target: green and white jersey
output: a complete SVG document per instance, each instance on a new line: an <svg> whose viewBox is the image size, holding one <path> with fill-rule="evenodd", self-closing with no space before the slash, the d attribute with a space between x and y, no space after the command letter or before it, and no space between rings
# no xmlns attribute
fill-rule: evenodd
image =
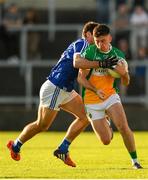
<svg viewBox="0 0 148 180"><path fill-rule="evenodd" d="M91 69L89 73L87 78L93 86L95 86L96 89L102 89L107 96L106 96L107 98L113 94L115 94L117 91L116 83L115 82L115 78L114 78L111 76L109 74L107 69L99 68L99 67L96 69ZM99 50L96 46L97 45L92 45L85 49L85 50L82 54L83 57L91 61L102 61L107 58L110 57L116 56L119 59L125 59L123 52L116 48L111 46L109 51L107 52L103 52ZM89 90L84 88L83 91L84 102L85 104L98 103L102 102L95 93Z"/></svg>

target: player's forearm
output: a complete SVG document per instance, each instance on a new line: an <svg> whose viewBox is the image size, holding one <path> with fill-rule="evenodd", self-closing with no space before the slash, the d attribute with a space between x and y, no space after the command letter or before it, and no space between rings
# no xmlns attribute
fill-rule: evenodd
<svg viewBox="0 0 148 180"><path fill-rule="evenodd" d="M85 88L90 90L94 92L95 94L97 91L97 89L85 78L83 78L79 76L78 77L77 79L79 84Z"/></svg>
<svg viewBox="0 0 148 180"><path fill-rule="evenodd" d="M121 83L126 86L128 86L130 82L130 77L128 72L127 72L122 76L121 77Z"/></svg>
<svg viewBox="0 0 148 180"><path fill-rule="evenodd" d="M76 68L87 69L91 68L95 68L99 67L99 62L97 61L90 61L80 56L80 54L75 54L74 57L73 66Z"/></svg>

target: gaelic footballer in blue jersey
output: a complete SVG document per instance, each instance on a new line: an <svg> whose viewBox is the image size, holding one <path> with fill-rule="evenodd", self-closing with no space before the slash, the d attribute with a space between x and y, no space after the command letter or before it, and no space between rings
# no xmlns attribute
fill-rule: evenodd
<svg viewBox="0 0 148 180"><path fill-rule="evenodd" d="M83 38L82 38L70 44L68 48L65 50L61 56L60 60L58 62L53 68L50 73L48 78L52 83L60 88L70 92L74 87L73 88L74 82L74 81L77 77L78 73L78 69L74 68L73 65L73 55L76 53L81 53L89 44L87 40Z"/></svg>
<svg viewBox="0 0 148 180"><path fill-rule="evenodd" d="M60 58L58 62L53 68L50 73L47 80L42 84L40 91L40 102L38 110L38 115L37 120L32 123L28 124L23 130L15 141L10 140L7 145L8 149L10 150L11 158L17 161L20 160L20 150L22 145L27 141L40 132L45 131L49 128L56 116L59 110L62 109L71 113L76 117L75 121L72 124L73 127L71 135L67 133L67 137L66 142L68 144L89 124L89 122L85 113L85 110L81 96L73 89L73 84L77 77L78 73L78 68L96 68L99 66L103 68L109 68L116 64L117 60L114 58L111 60L106 59L103 63L99 63L96 61L91 62L87 60L82 58L78 55L90 44L94 43L93 34L93 29L99 24L95 22L89 22L84 25L82 33L82 37L76 41L70 44L68 48L64 51ZM71 159L67 151L56 151L54 155L61 159L66 164L70 166L75 167L76 165ZM74 62L74 58L77 53L76 60Z"/></svg>

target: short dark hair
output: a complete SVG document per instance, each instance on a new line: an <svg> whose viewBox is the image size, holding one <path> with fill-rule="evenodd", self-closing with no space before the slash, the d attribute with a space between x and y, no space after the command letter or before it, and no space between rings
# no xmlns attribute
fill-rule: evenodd
<svg viewBox="0 0 148 180"><path fill-rule="evenodd" d="M93 34L93 32L94 28L99 24L96 22L90 21L86 23L83 28L82 32L82 36L86 37L86 33L89 32L92 34Z"/></svg>
<svg viewBox="0 0 148 180"><path fill-rule="evenodd" d="M110 29L107 25L103 24L101 24L95 27L93 32L93 36L96 37L102 36L110 34Z"/></svg>

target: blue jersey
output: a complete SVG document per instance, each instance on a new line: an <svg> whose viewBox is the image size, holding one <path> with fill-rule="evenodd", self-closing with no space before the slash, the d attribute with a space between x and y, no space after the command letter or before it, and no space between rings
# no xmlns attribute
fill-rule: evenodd
<svg viewBox="0 0 148 180"><path fill-rule="evenodd" d="M75 53L81 53L84 49L88 47L89 44L88 44L87 40L83 39L78 39L78 40L70 44L66 50L65 50L61 56L61 57L57 63L52 69L50 74L49 74L48 78L52 83L60 88L65 90L68 91L72 91L74 88L74 82L78 75L78 69L73 67L73 57Z"/></svg>

